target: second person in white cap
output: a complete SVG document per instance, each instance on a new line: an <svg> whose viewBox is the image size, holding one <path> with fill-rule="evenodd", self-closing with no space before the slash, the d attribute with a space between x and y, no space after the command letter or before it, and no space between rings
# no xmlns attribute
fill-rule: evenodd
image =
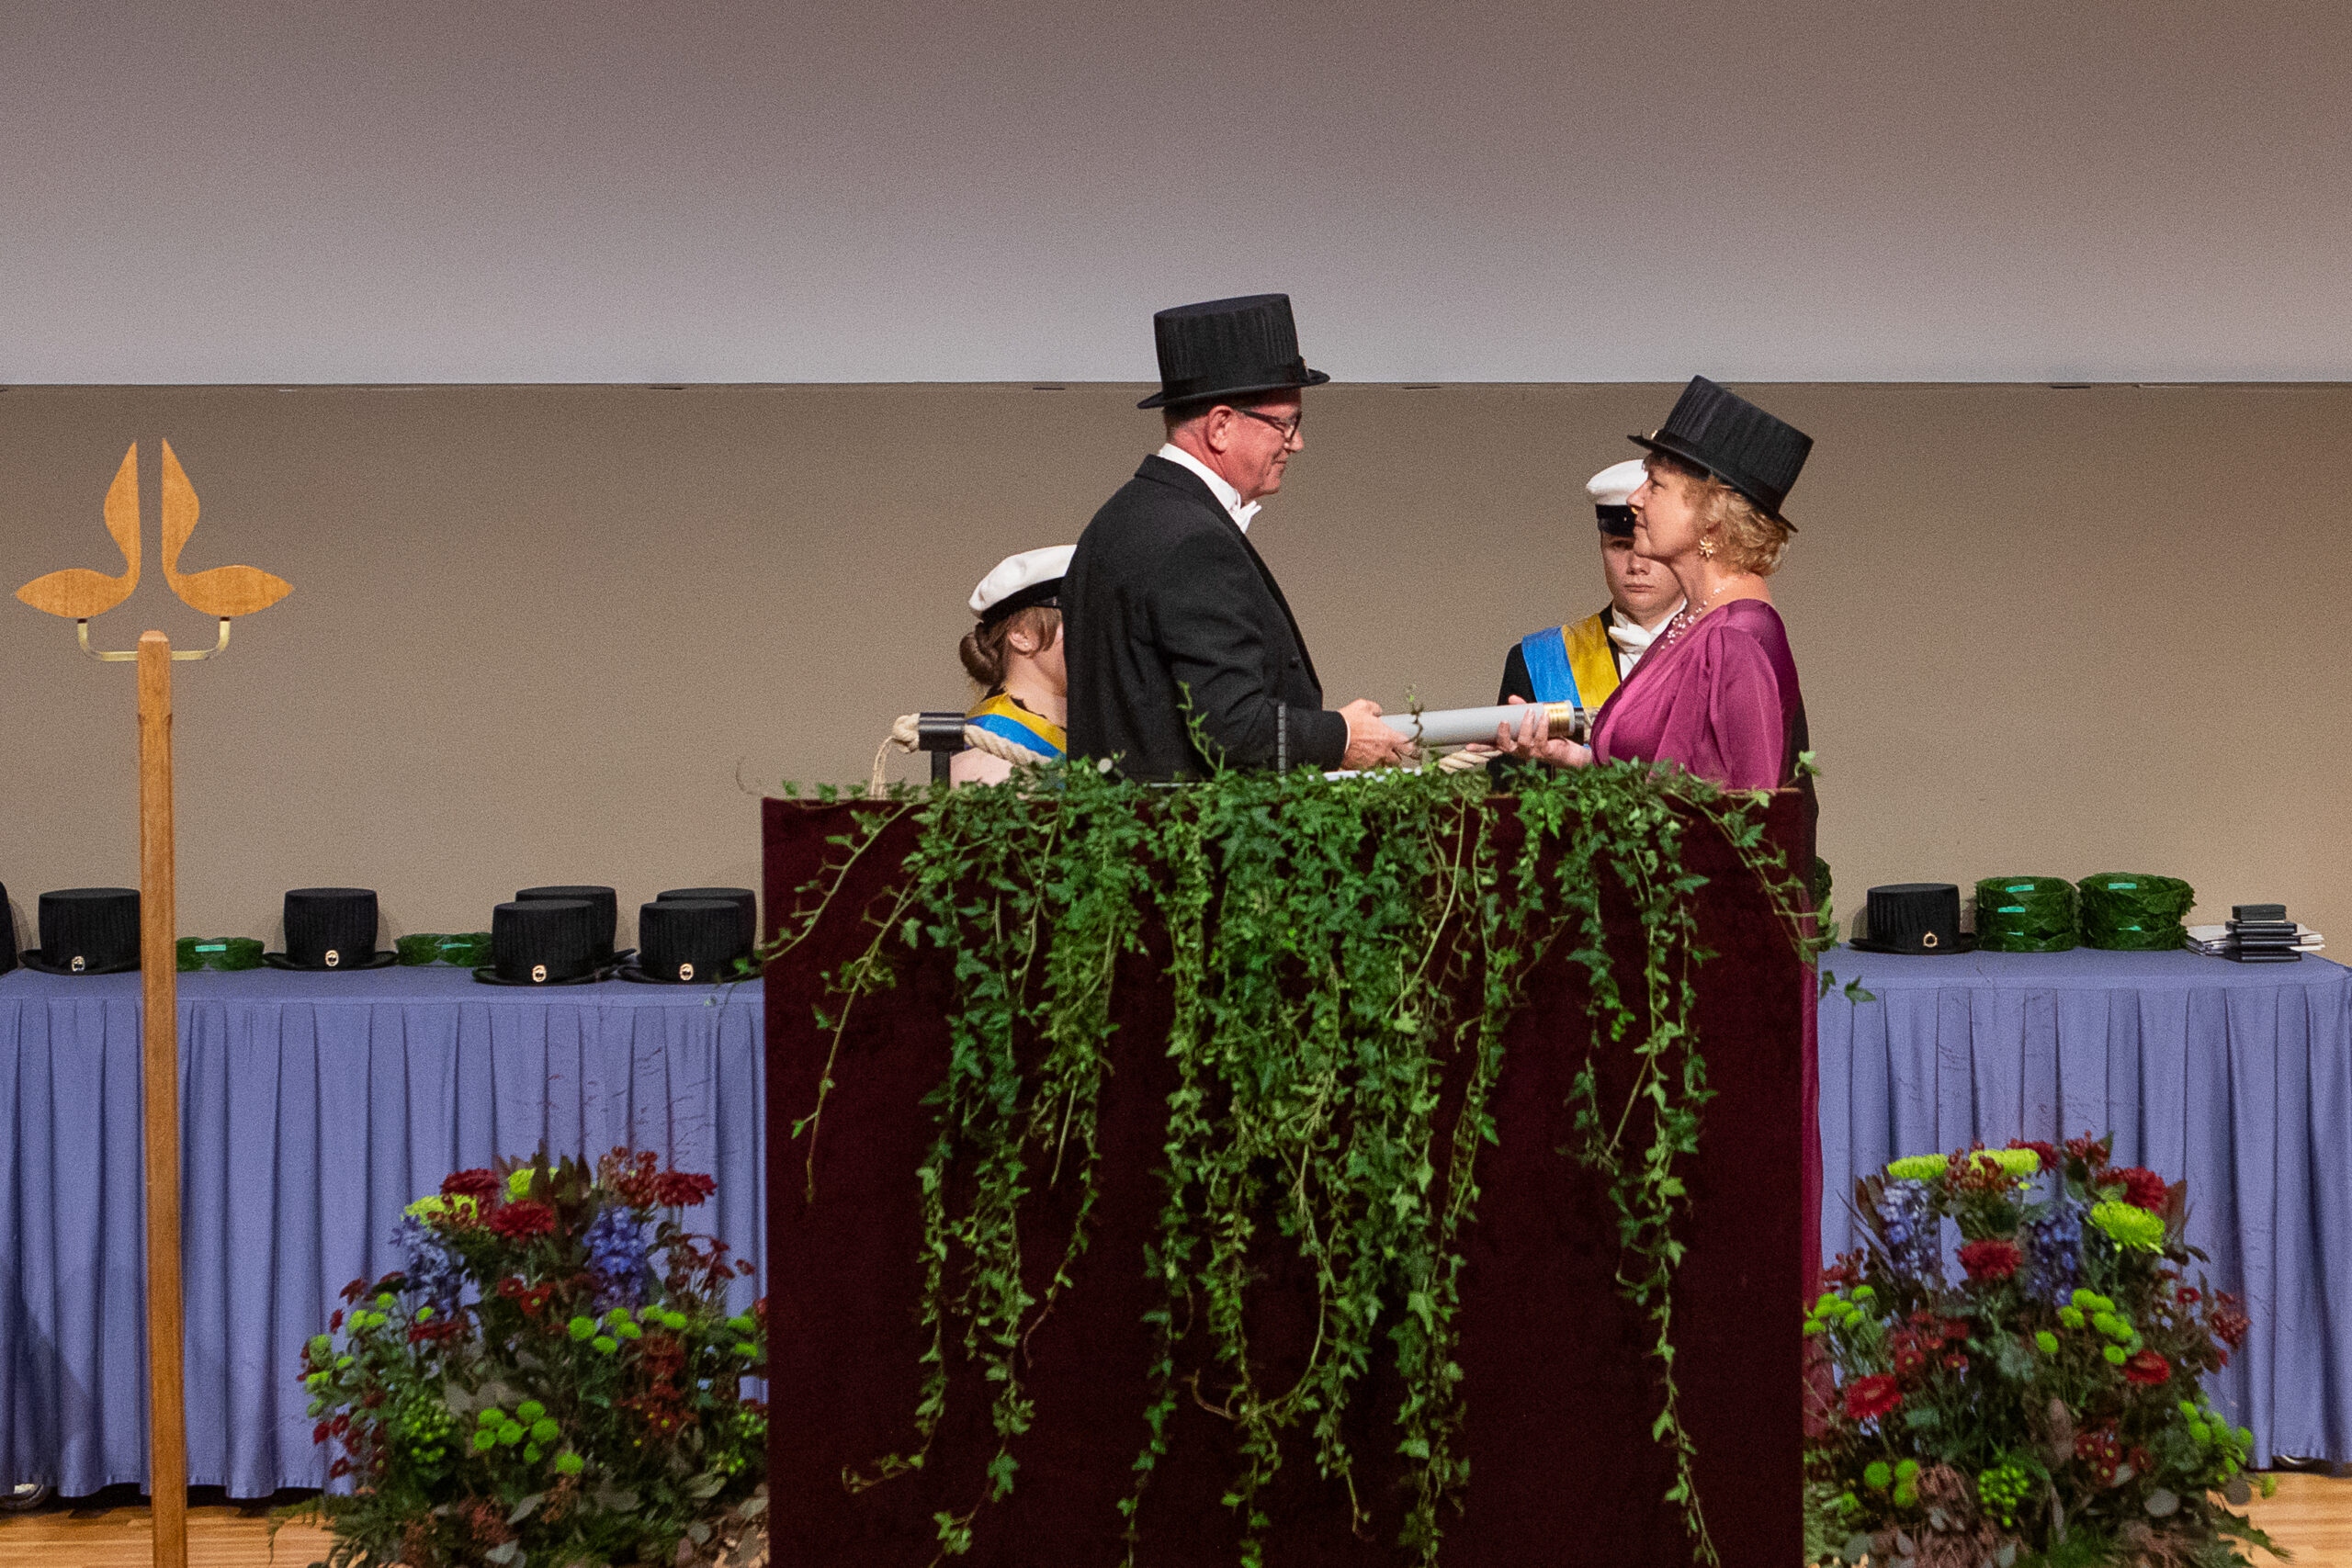
<svg viewBox="0 0 2352 1568"><path fill-rule="evenodd" d="M1527 634L1507 654L1498 703L1517 697L1531 703L1569 702L1595 713L1633 670L1683 603L1682 590L1664 563L1635 554L1631 495L1646 479L1642 460L1631 458L1595 474L1587 485L1597 515L1601 559L1610 599L1606 606L1581 620Z"/></svg>
<svg viewBox="0 0 2352 1568"><path fill-rule="evenodd" d="M967 603L978 622L958 645L959 660L983 695L967 713L967 730L979 729L1023 759L1042 762L1058 760L1066 753L1067 681L1059 594L1073 546L1055 546L1024 552L1001 561L978 585ZM1001 782L1012 773L1012 760L974 747L955 755L949 776L955 784Z"/></svg>

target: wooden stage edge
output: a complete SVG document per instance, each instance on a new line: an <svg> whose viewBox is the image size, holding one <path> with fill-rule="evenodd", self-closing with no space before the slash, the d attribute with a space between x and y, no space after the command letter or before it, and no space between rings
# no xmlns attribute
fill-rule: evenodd
<svg viewBox="0 0 2352 1568"><path fill-rule="evenodd" d="M152 1516L146 1506L85 1509L67 1500L25 1515L0 1515L0 1568L148 1568L152 1548ZM2289 1473L2279 1477L2278 1496L2253 1505L2256 1521L2293 1554L2294 1568L2352 1568L2352 1480ZM324 1559L330 1540L323 1530L291 1523L281 1529L273 1547L266 1519L229 1506L195 1506L187 1513L188 1561L192 1568L305 1568ZM2257 1565L2270 1561L2256 1554Z"/></svg>

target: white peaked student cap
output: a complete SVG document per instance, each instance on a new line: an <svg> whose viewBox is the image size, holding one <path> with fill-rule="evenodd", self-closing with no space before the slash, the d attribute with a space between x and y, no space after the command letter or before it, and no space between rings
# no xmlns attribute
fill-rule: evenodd
<svg viewBox="0 0 2352 1568"><path fill-rule="evenodd" d="M1596 506L1622 507L1628 504L1630 497L1645 481L1646 475L1644 460L1636 458L1617 463L1594 475L1588 482L1589 496Z"/></svg>
<svg viewBox="0 0 2352 1568"><path fill-rule="evenodd" d="M1057 604L1059 587L1076 547L1065 545L1038 548L1012 556L998 564L982 579L968 600L969 609L985 623L1001 619L1023 608Z"/></svg>

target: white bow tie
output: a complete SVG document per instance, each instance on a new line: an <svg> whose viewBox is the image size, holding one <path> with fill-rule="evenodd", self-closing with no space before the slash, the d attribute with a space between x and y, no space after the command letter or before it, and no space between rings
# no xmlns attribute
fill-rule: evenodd
<svg viewBox="0 0 2352 1568"><path fill-rule="evenodd" d="M1671 623L1671 614L1652 628L1645 628L1636 623L1621 619L1617 614L1612 613L1608 629L1609 637L1629 659L1637 660Z"/></svg>
<svg viewBox="0 0 2352 1568"><path fill-rule="evenodd" d="M1246 534L1249 529L1251 521L1260 510L1262 503L1252 502L1235 509L1231 513L1238 527Z"/></svg>

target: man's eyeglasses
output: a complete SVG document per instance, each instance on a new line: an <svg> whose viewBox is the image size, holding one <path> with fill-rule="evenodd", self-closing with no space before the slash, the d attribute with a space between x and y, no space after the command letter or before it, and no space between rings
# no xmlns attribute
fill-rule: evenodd
<svg viewBox="0 0 2352 1568"><path fill-rule="evenodd" d="M1303 412L1287 419L1279 419L1248 409L1235 409L1234 412L1270 426L1281 434L1285 445L1296 439L1303 426Z"/></svg>

